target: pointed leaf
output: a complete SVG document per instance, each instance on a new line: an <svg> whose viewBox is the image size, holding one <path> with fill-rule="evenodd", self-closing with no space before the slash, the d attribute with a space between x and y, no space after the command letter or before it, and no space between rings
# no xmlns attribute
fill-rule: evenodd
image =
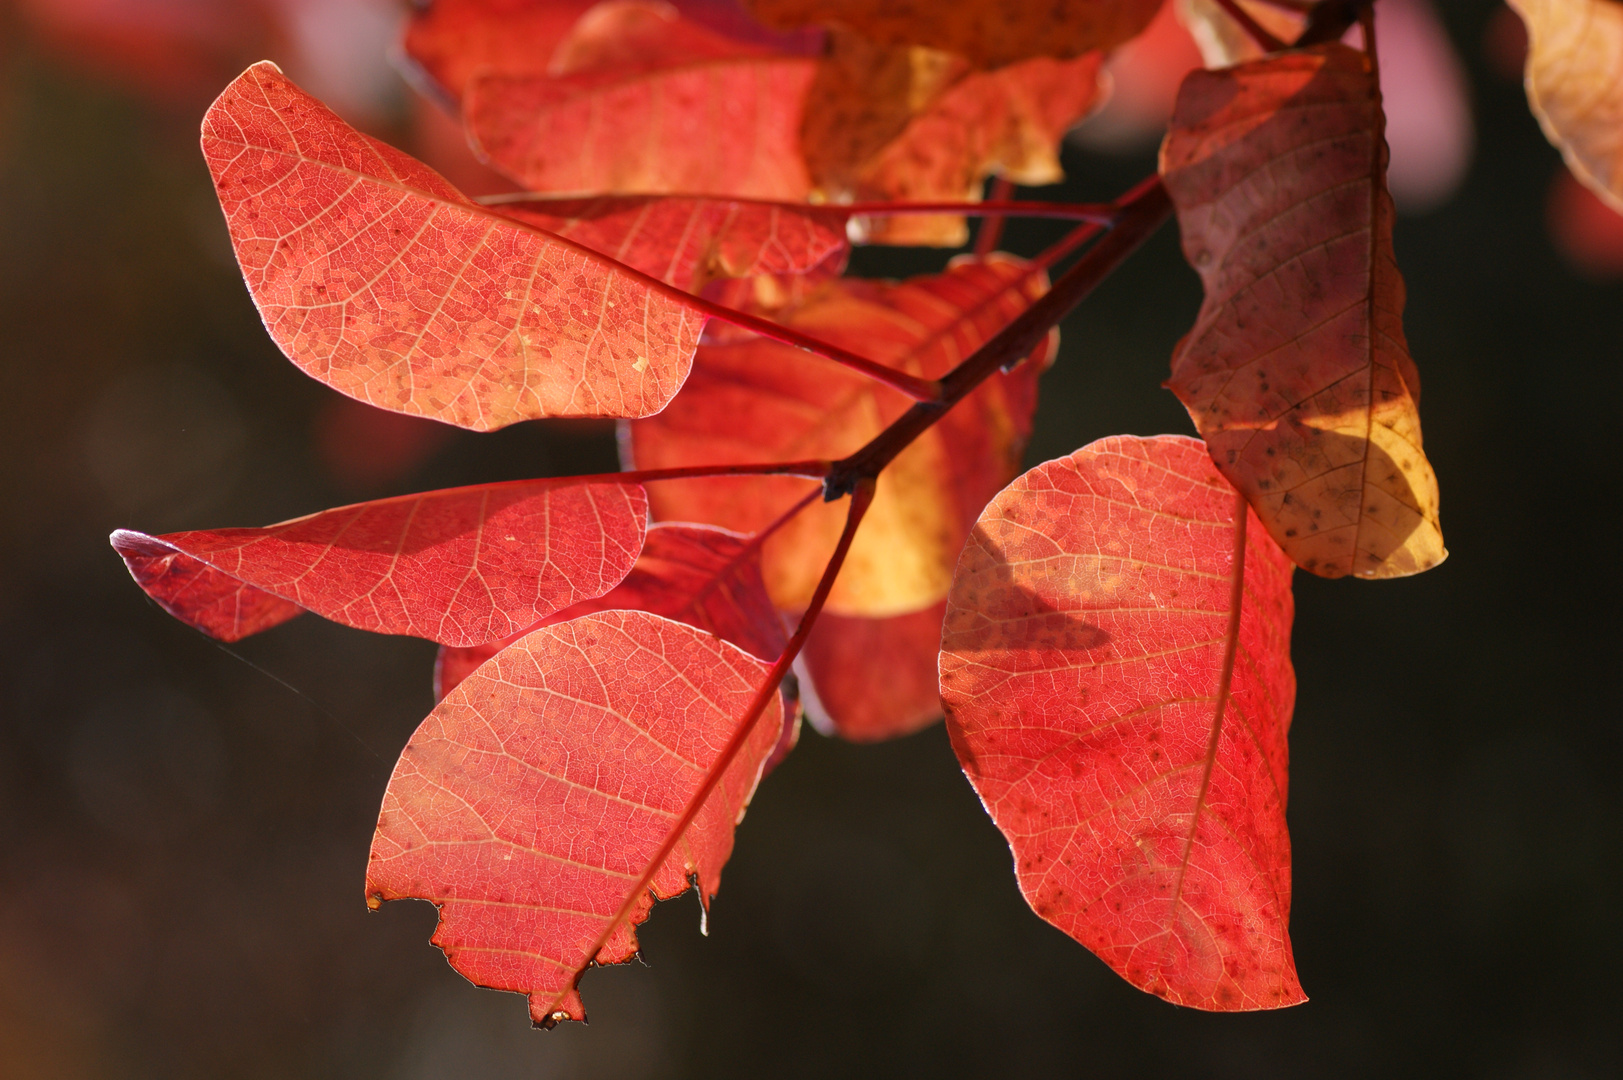
<svg viewBox="0 0 1623 1080"><path fill-rule="evenodd" d="M646 918L653 899L678 895L696 878L702 900L714 895L740 819L781 729L781 715L773 701L729 761L719 758L771 666L702 631L641 611L605 611L535 631L494 657L457 687L427 718L404 750L386 792L371 852L367 889L370 904L410 897L432 900L441 911L434 940L457 970L479 985L529 994L531 1016L539 1024L586 1017L575 985L589 965L624 962L636 954L635 926ZM712 769L722 777L670 855L642 885L653 861Z"/></svg>
<svg viewBox="0 0 1623 1080"><path fill-rule="evenodd" d="M483 662L534 629L565 622L596 611L628 609L646 611L689 625L725 640L762 660L775 661L787 643L782 621L772 606L761 577L759 548L749 543L748 537L713 527L680 523L657 524L648 530L642 552L626 578L604 595L579 601L508 637L469 647L441 647L436 667L436 699L442 699Z"/></svg>
<svg viewBox="0 0 1623 1080"><path fill-rule="evenodd" d="M502 214L566 238L686 291L697 292L714 278L805 274L843 257L847 250L845 214L836 209L777 203L675 197L613 196L590 198L529 198L504 200L490 205Z"/></svg>
<svg viewBox="0 0 1623 1080"><path fill-rule="evenodd" d="M804 684L808 714L820 730L856 742L880 741L907 735L931 725L942 717L937 670L945 605L945 600L921 611L885 618L866 618L824 613L819 617L800 657L810 681L810 694Z"/></svg>
<svg viewBox="0 0 1623 1080"><path fill-rule="evenodd" d="M632 416L657 412L684 381L704 318L680 294L569 241L526 227L471 202L422 164L357 132L291 83L272 63L261 62L240 76L211 107L203 125L203 145L247 283L274 339L294 362L324 383L374 405L483 430L542 416Z"/></svg>
<svg viewBox="0 0 1623 1080"><path fill-rule="evenodd" d="M1291 565L1193 439L1107 438L1025 474L991 502L964 551L948 606L941 658L941 689L954 746L971 781L1013 850L1020 889L1037 913L1087 946L1132 984L1179 1004L1219 1010L1270 1008L1302 1002L1288 935L1291 853L1285 821L1288 729L1295 689L1288 649L1292 612Z"/></svg>
<svg viewBox="0 0 1623 1080"><path fill-rule="evenodd" d="M1526 78L1528 100L1551 142L1561 150L1573 173L1619 212L1623 214L1623 4L1613 0L1507 0L1527 24L1529 39Z"/></svg>
<svg viewBox="0 0 1623 1080"><path fill-rule="evenodd" d="M120 529L111 539L139 584L172 616L227 642L280 623L303 609L358 629L423 637L452 645L474 645L510 634L561 608L608 591L627 575L642 546L648 502L640 484L566 479L527 481L450 489L346 506L267 527L184 532L155 537Z"/></svg>
<svg viewBox="0 0 1623 1080"><path fill-rule="evenodd" d="M880 477L878 492L828 600L827 610L837 614L896 615L925 608L944 597L958 551L978 509L1016 472L1035 406L1035 384L1052 346L1041 348L1039 359L988 381L903 452ZM856 373L830 367L794 349L752 337L702 347L689 388L661 415L629 425L626 445L638 468L663 468L717 461L760 462L837 458L854 451L912 404L906 397ZM1046 275L1015 259L957 260L945 274L891 284L845 279L830 283L802 305L781 314L780 321L905 371L932 379L945 373L1047 290ZM655 519L703 521L746 533L763 530L806 493L804 480L765 477L660 483L651 495ZM844 524L844 507L819 503L807 508L765 542L763 569L772 600L783 610L804 609Z"/></svg>
<svg viewBox="0 0 1623 1080"><path fill-rule="evenodd" d="M1063 4L1035 4L1009 0L981 0L946 5L928 0L888 0L880 5L867 0L745 0L754 15L769 25L788 28L809 23L834 24L850 28L881 44L893 46L924 45L965 56L980 66L997 67L1033 57L1073 57L1089 51L1113 48L1140 33L1153 17L1163 0L1072 0Z"/></svg>
<svg viewBox="0 0 1623 1080"><path fill-rule="evenodd" d="M1419 379L1402 331L1403 283L1392 255L1393 207L1384 183L1386 157L1379 90L1367 57L1345 46L1330 44L1187 77L1162 153L1161 173L1178 212L1186 257L1202 276L1206 297L1194 327L1175 350L1169 386L1190 411L1219 468L1244 493L1273 537L1299 566L1323 576L1393 577L1426 570L1443 560L1436 479L1422 449L1418 411Z"/></svg>
<svg viewBox="0 0 1623 1080"><path fill-rule="evenodd" d="M686 193L791 200L804 198L809 187L797 145L805 92L816 62L805 57L772 55L759 47L725 38L678 17L669 7L641 3L601 4L559 45L554 66L544 74L475 76L464 95L464 120L479 149L496 167L531 190L618 193Z"/></svg>

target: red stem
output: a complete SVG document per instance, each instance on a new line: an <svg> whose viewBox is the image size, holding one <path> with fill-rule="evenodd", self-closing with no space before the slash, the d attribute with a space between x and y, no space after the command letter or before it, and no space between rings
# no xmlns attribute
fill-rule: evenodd
<svg viewBox="0 0 1623 1080"><path fill-rule="evenodd" d="M1259 24L1252 15L1239 5L1238 0L1215 0L1218 4L1253 40L1263 50L1270 53L1282 50L1286 47L1285 43Z"/></svg>
<svg viewBox="0 0 1623 1080"><path fill-rule="evenodd" d="M637 482L642 483L692 478L740 476L781 475L820 479L826 475L831 462L822 459L794 462L729 465L705 465L629 471L576 477L571 479Z"/></svg>
<svg viewBox="0 0 1623 1080"><path fill-rule="evenodd" d="M667 195L658 198L687 198L778 207L797 213L822 214L845 216L893 216L911 214L959 214L967 216L1006 216L1087 220L1109 225L1116 213L1110 203L1059 203L1029 200L1008 201L1004 196L981 201L946 200L938 201L874 201L827 204L815 204L731 197ZM475 201L486 208L517 204L530 204L541 213L549 203L577 206L601 200L648 198L635 196L563 196L547 193L520 192L478 197Z"/></svg>
<svg viewBox="0 0 1623 1080"><path fill-rule="evenodd" d="M870 481L854 489L844 530L819 582L807 610L779 658L774 663L731 737L709 766L700 785L688 802L639 878L629 890L621 907L599 936L589 953L594 959L618 927L625 923L658 873L718 785L777 692L779 685L802 648L850 549L854 534L873 498L874 484Z"/></svg>
<svg viewBox="0 0 1623 1080"><path fill-rule="evenodd" d="M983 257L995 250L1001 238L1005 219L1002 212L985 216L977 233L974 248L974 254ZM1014 184L1005 177L1000 175L994 181L987 201L997 205L1007 202L1015 189Z"/></svg>

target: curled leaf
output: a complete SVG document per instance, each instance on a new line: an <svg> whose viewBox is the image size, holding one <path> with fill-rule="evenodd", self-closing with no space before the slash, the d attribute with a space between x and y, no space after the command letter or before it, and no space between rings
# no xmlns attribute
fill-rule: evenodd
<svg viewBox="0 0 1623 1080"><path fill-rule="evenodd" d="M202 142L246 281L273 338L294 363L330 386L370 404L481 430L542 416L633 416L659 411L683 384L704 319L679 294L577 244L528 227L471 202L423 164L350 128L264 61L248 69L215 101L204 121Z"/></svg>
<svg viewBox="0 0 1623 1080"><path fill-rule="evenodd" d="M1530 103L1550 141L1561 150L1573 173L1619 212L1623 214L1623 4L1613 0L1507 0L1527 25L1529 40L1525 83Z"/></svg>
<svg viewBox="0 0 1623 1080"><path fill-rule="evenodd" d="M1178 1004L1217 1010L1273 1008L1303 1001L1289 941L1290 847L1286 827L1287 735L1296 684L1289 658L1292 567L1194 439L1111 437L1027 472L989 504L964 551L948 606L941 653L941 690L953 744L972 783L1013 850L1020 890L1037 913L1087 946L1131 984Z"/></svg>
<svg viewBox="0 0 1623 1080"><path fill-rule="evenodd" d="M835 614L885 616L920 610L944 597L959 547L977 510L1016 472L1035 406L1035 383L1052 346L1044 345L1037 360L989 380L904 451L880 477L877 494L826 603ZM854 451L913 404L903 395L850 370L834 369L793 348L751 337L702 346L687 390L662 414L629 425L626 447L637 468L663 468L714 462L763 462L837 458ZM946 273L893 284L844 279L827 284L804 303L777 315L781 322L926 379L941 376L1046 291L1046 275L1016 259L957 260ZM655 519L701 521L744 532L760 532L803 496L804 481L777 477L661 482L651 495ZM779 609L804 609L845 522L844 508L836 504L816 504L803 510L765 542L763 567L768 589Z"/></svg>
<svg viewBox="0 0 1623 1080"><path fill-rule="evenodd" d="M1244 493L1270 533L1297 565L1323 576L1393 577L1424 571L1443 560L1436 479L1422 448L1418 410L1419 378L1401 329L1404 288L1392 249L1393 207L1384 183L1386 156L1379 89L1368 58L1344 45L1331 43L1215 71L1194 71L1185 81L1161 156L1161 174L1177 210L1186 257L1202 278L1206 296L1194 327L1175 349L1169 386L1187 407L1219 468Z"/></svg>
<svg viewBox="0 0 1623 1080"><path fill-rule="evenodd" d="M554 611L608 591L627 575L642 547L648 502L640 485L610 481L538 480L457 488L352 505L269 526L174 533L156 537L121 529L110 538L142 588L176 618L218 639L232 641L273 626L305 610L362 630L418 636L455 646L472 646L519 631Z"/></svg>
<svg viewBox="0 0 1623 1080"><path fill-rule="evenodd" d="M604 611L536 630L499 653L455 688L423 722L402 753L384 797L366 876L369 904L404 898L430 899L440 910L434 939L454 968L478 985L528 994L532 1019L549 1026L563 1019L586 1019L576 984L589 965L625 962L637 954L635 926L646 918L654 899L679 895L694 879L704 902L715 894L740 819L779 735L782 718L774 700L731 756L721 757L770 666L706 632L641 611ZM666 859L653 863L713 770L721 777Z"/></svg>

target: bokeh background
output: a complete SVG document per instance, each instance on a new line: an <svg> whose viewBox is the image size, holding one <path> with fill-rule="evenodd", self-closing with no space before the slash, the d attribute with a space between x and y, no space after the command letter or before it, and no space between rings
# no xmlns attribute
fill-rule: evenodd
<svg viewBox="0 0 1623 1080"><path fill-rule="evenodd" d="M399 419L352 404L295 371L266 337L237 274L194 136L205 103L245 63L268 55L367 129L437 160L472 187L488 182L383 60L401 13L386 0L15 0L0 7L0 1076L11 1078L302 1077L385 1078L839 1076L1487 1077L1562 1080L1623 1075L1623 560L1617 551L1623 489L1623 245L1618 222L1573 186L1527 110L1517 76L1518 23L1489 0L1381 0L1420 27L1387 49L1419 48L1408 89L1391 86L1395 169L1419 170L1396 231L1429 452L1441 479L1450 561L1419 579L1379 584L1299 578L1295 655L1302 686L1292 733L1296 956L1311 1003L1277 1014L1206 1016L1143 996L1029 911L1016 891L1007 850L958 771L941 727L877 748L846 745L811 733L757 794L703 939L692 895L659 907L642 934L647 965L590 972L582 985L593 1023L532 1032L521 999L468 986L428 943L434 911L417 902L368 913L361 890L368 843L390 764L430 705L430 644L365 635L306 617L227 650L150 606L105 542L108 530L262 524L344 502L435 486L614 468L612 427L533 423L485 436ZM1028 460L1041 462L1105 434L1192 430L1160 380L1200 297L1169 227L1066 322ZM1118 70L1118 105L1067 145L1068 197L1107 199L1150 170L1171 45ZM863 250L859 269L897 275L939 267L942 254ZM1010 227L1008 246L1035 251L1044 229ZM1400 112L1422 148L1398 154Z"/></svg>

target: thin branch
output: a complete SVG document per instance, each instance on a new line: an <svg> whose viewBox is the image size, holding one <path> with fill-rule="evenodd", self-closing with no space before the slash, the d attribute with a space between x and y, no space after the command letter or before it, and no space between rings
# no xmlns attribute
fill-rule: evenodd
<svg viewBox="0 0 1623 1080"><path fill-rule="evenodd" d="M996 249L1001 237L1005 219L1002 213L988 215L983 218L976 236L973 252L976 256L984 257ZM1007 202L1015 191L1015 185L1004 176L999 175L994 180L987 201L996 204Z"/></svg>
<svg viewBox="0 0 1623 1080"><path fill-rule="evenodd" d="M1049 270L1057 263L1104 230L1103 227L1093 223L1087 223L1072 230L1064 237L1036 256L1032 261L1032 267L1036 269Z"/></svg>
<svg viewBox="0 0 1623 1080"><path fill-rule="evenodd" d="M619 472L570 478L582 481L600 480L643 483L683 479L713 477L777 475L823 479L831 464L824 460L808 460L795 462L729 465L705 465Z"/></svg>
<svg viewBox="0 0 1623 1080"><path fill-rule="evenodd" d="M818 584L807 610L782 653L769 670L731 737L708 767L700 785L670 829L616 914L596 940L588 955L595 958L613 934L626 922L649 888L654 877L664 865L719 784L778 691L779 686L804 645L849 551L855 532L872 501L876 485L870 480L854 488L843 532Z"/></svg>
<svg viewBox="0 0 1623 1080"><path fill-rule="evenodd" d="M856 453L833 464L825 482L825 498L831 500L853 492L860 483L874 479L884 467L951 408L997 371L1029 354L1047 333L1165 221L1173 211L1170 199L1158 176L1151 176L1116 202L1122 214L1118 224L1053 285L1052 289L1001 330L941 380L942 400L916 404Z"/></svg>
<svg viewBox="0 0 1623 1080"><path fill-rule="evenodd" d="M1238 4L1238 0L1215 0L1225 13L1239 25L1256 44L1268 53L1276 52L1286 48L1286 44L1257 22L1251 14Z"/></svg>
<svg viewBox="0 0 1623 1080"><path fill-rule="evenodd" d="M514 192L476 197L474 201L488 208L523 204L545 214L550 203L561 211L553 216L570 217L569 210L598 202L645 201L652 199L689 199L780 208L795 213L835 217L868 216L878 217L917 214L958 214L975 217L1003 216L1087 220L1107 224L1114 220L1115 212L1110 203L1065 203L1030 200L1008 200L1002 197L980 201L949 200L937 201L876 201L824 204L701 195L624 196L606 195L563 195L541 192Z"/></svg>

